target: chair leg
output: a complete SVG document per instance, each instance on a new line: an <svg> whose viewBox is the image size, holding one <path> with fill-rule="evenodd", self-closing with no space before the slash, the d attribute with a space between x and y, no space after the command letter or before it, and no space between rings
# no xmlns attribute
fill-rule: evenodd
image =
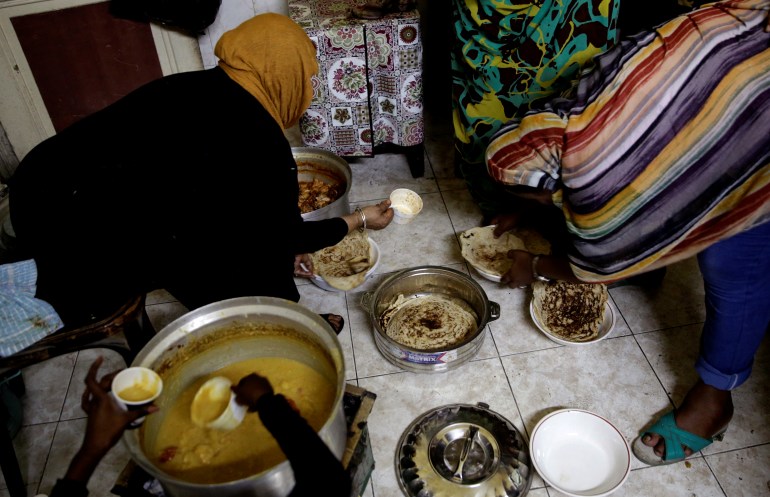
<svg viewBox="0 0 770 497"><path fill-rule="evenodd" d="M424 162L424 145L422 144L404 147L404 149L410 169L413 178L418 178L424 176L425 169Z"/></svg>
<svg viewBox="0 0 770 497"><path fill-rule="evenodd" d="M374 147L374 154L385 153L390 153L405 154L409 168L413 178L418 178L424 176L425 169L424 160L424 144L420 144L411 146L406 146L396 145L392 143L383 143Z"/></svg>
<svg viewBox="0 0 770 497"><path fill-rule="evenodd" d="M8 432L7 425L10 415L4 403L0 401L0 468L4 476L10 497L26 497L26 490L11 437Z"/></svg>
<svg viewBox="0 0 770 497"><path fill-rule="evenodd" d="M127 365L130 365L137 353L146 345L148 341L154 337L155 331L145 310L136 322L129 324L124 332L125 337L131 352L131 362L127 362Z"/></svg>

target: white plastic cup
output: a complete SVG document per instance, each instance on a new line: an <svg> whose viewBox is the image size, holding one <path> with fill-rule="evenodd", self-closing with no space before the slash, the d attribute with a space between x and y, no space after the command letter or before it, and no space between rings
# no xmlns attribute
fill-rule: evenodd
<svg viewBox="0 0 770 497"><path fill-rule="evenodd" d="M231 389L232 382L225 377L217 376L205 382L196 393L191 405L191 420L198 426L220 430L231 430L236 428L243 420L249 407L236 403L236 395Z"/></svg>
<svg viewBox="0 0 770 497"><path fill-rule="evenodd" d="M423 202L420 196L416 192L404 188L400 188L393 191L390 196L391 206L394 211L394 217L393 221L397 224L406 224L412 221L421 211L423 207Z"/></svg>
<svg viewBox="0 0 770 497"><path fill-rule="evenodd" d="M127 410L132 410L145 407L158 398L163 389L163 382L159 375L154 371L148 368L142 367L130 367L119 372L113 379L111 386L111 393L121 407ZM134 421L130 427L137 427L141 425L145 418L141 417Z"/></svg>

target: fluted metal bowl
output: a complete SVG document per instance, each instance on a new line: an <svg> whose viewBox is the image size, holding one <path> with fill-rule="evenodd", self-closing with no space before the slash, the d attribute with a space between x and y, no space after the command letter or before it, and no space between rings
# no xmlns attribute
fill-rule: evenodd
<svg viewBox="0 0 770 497"><path fill-rule="evenodd" d="M402 491L409 497L473 497L481 495L491 497L522 497L528 493L534 474L526 441L509 420L489 409L487 403L476 404L452 404L435 408L418 417L403 433L396 450L395 461L396 476Z"/></svg>

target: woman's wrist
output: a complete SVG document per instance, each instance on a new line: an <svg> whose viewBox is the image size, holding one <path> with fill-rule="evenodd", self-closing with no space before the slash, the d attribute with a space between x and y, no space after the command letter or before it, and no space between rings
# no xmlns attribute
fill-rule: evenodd
<svg viewBox="0 0 770 497"><path fill-rule="evenodd" d="M95 470L108 451L96 450L84 447L81 447L72 460L65 475L66 479L87 483Z"/></svg>
<svg viewBox="0 0 770 497"><path fill-rule="evenodd" d="M537 268L539 264L542 256L540 255L533 255L531 262L532 277L532 281L552 282L552 278L545 275Z"/></svg>
<svg viewBox="0 0 770 497"><path fill-rule="evenodd" d="M360 218L360 225L358 228L359 231L363 232L365 231L367 227L366 216L362 208L360 207L356 207L354 211Z"/></svg>

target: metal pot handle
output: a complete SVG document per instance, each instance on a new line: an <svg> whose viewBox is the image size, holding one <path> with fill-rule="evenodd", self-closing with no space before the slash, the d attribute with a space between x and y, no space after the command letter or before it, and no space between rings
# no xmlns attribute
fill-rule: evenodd
<svg viewBox="0 0 770 497"><path fill-rule="evenodd" d="M371 308L372 306L373 292L364 292L361 297L360 304L371 317Z"/></svg>
<svg viewBox="0 0 770 497"><path fill-rule="evenodd" d="M493 301L489 301L488 303L490 308L488 321L493 321L499 318L500 316L500 305L497 303Z"/></svg>

